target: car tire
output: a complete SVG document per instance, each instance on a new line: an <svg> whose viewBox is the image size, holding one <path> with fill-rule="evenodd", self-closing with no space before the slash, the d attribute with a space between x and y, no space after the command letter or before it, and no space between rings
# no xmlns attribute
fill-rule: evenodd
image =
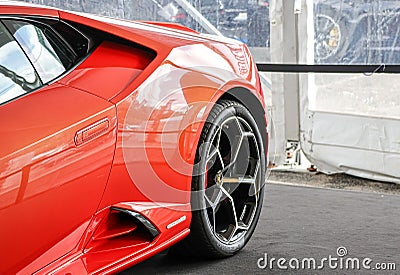
<svg viewBox="0 0 400 275"><path fill-rule="evenodd" d="M192 184L192 195L191 199L192 209L191 233L188 237L170 250L172 254L196 256L211 258L221 258L233 255L242 249L247 243L253 234L261 212L264 190L266 158L261 134L254 119L249 111L239 103L232 101L222 100L214 106L208 118L202 131L197 151Z"/></svg>
<svg viewBox="0 0 400 275"><path fill-rule="evenodd" d="M340 62L337 59L340 54L344 49L344 38L346 35L345 29L342 24L338 22L337 18L340 14L331 15L323 13L325 14L316 14L314 23L315 33L314 51L315 59L316 63L336 63Z"/></svg>

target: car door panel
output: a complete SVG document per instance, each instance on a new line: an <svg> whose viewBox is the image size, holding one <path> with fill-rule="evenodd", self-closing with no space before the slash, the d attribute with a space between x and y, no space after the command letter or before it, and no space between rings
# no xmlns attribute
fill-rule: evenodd
<svg viewBox="0 0 400 275"><path fill-rule="evenodd" d="M0 273L14 273L34 262L39 256L70 235L78 229L85 230L84 224L92 217L98 206L107 182L114 153L116 137L116 110L114 105L88 93L58 84L54 84L47 87L0 106L0 185L0 246L11 247L11 251L0 250L1 263ZM46 257L45 262L51 262L72 250L77 243L70 242ZM12 240L5 237L15 236ZM12 262L19 262L13 266Z"/></svg>

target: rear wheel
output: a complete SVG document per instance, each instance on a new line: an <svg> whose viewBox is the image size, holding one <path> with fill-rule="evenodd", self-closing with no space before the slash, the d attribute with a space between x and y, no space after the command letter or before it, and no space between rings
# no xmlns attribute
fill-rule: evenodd
<svg viewBox="0 0 400 275"><path fill-rule="evenodd" d="M262 206L265 175L265 153L261 135L254 119L247 109L234 101L220 101L213 109L202 132L197 153L197 158L192 185L192 201L193 215L191 225L191 235L171 250L181 254L211 257L216 258L231 256L243 248L249 240L257 224Z"/></svg>
<svg viewBox="0 0 400 275"><path fill-rule="evenodd" d="M341 49L343 43L342 30L339 24L335 21L334 17L324 14L318 14L315 19L315 45L314 49L315 55L315 60L319 63L323 63L330 60L328 58L334 57Z"/></svg>

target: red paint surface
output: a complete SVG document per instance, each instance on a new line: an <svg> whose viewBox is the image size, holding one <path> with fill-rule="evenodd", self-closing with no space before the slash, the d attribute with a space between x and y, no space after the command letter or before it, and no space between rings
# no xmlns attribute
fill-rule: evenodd
<svg viewBox="0 0 400 275"><path fill-rule="evenodd" d="M190 204L191 176L197 145L204 122L214 103L227 91L236 87L241 87L254 94L263 106L263 97L255 67L247 48L230 40L208 39L194 33L170 30L146 24L93 18L48 8L34 8L27 5L17 6L1 3L0 14L56 16L108 32L132 42L132 46L109 42L102 43L82 64L51 85L0 106L0 256L1 260L0 273L58 273L63 274L112 273L144 260L187 236L191 219ZM120 228L112 215L112 206L140 213L154 225L160 233L153 241L135 231L136 227L126 224ZM184 216L185 220L169 230L167 226ZM98 238L114 234L122 236L113 238ZM91 138L83 139L84 133Z"/></svg>

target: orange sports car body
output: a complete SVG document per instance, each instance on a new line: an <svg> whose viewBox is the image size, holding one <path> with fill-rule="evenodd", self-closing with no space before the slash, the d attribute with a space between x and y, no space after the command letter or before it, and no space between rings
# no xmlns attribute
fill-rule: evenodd
<svg viewBox="0 0 400 275"><path fill-rule="evenodd" d="M56 273L64 274L113 273L139 262L175 244L189 235L192 216L191 196L193 167L203 128L214 105L223 100L235 101L249 110L262 134L263 147L267 147L266 119L264 111L264 101L257 70L247 47L237 41L197 33L182 26L165 23L125 21L2 0L0 7L0 159L0 274Z"/></svg>

